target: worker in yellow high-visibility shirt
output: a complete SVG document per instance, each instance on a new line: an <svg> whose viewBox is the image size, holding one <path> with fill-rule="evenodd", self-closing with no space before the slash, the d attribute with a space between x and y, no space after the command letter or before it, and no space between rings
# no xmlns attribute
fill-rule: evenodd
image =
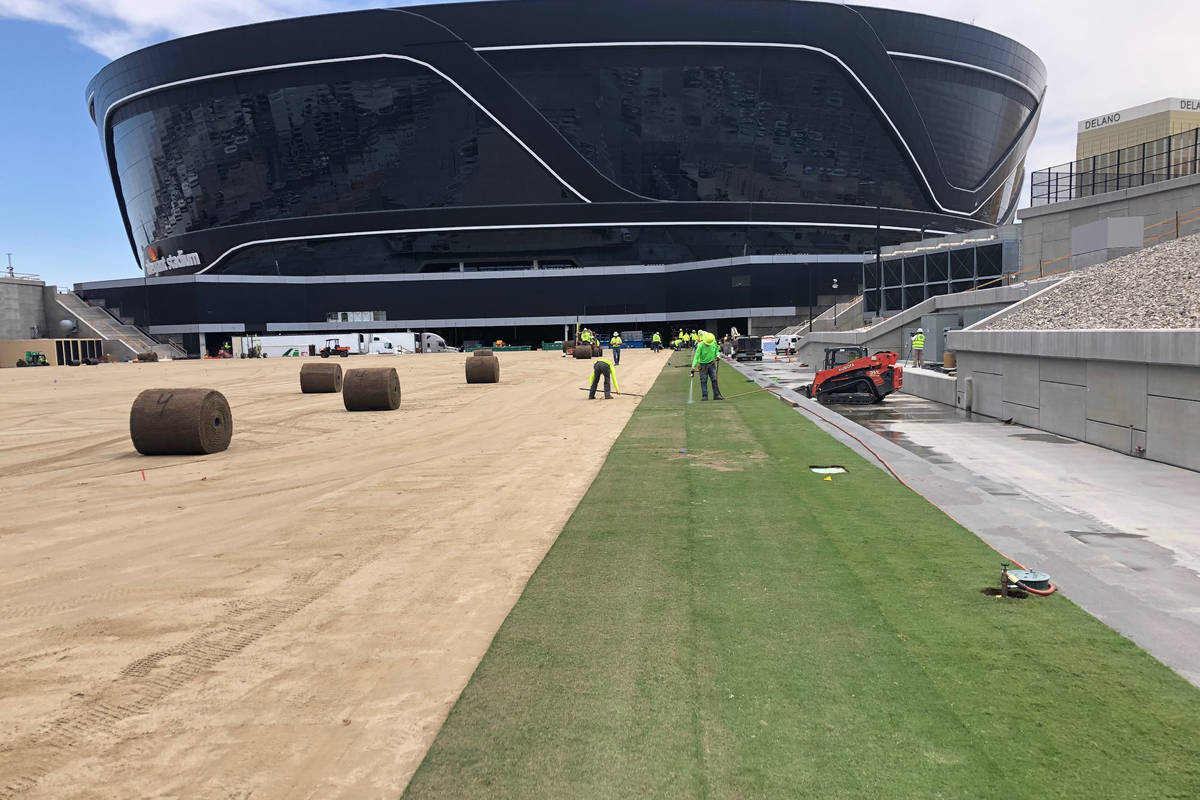
<svg viewBox="0 0 1200 800"><path fill-rule="evenodd" d="M698 368L700 372L701 400L704 401L708 399L708 383L711 379L714 400L724 400L719 390L717 369L719 352L719 347L712 333L706 333L704 337L697 345L693 358L691 374L694 377Z"/></svg>
<svg viewBox="0 0 1200 800"><path fill-rule="evenodd" d="M606 359L600 358L593 361L593 374L588 395L589 399L595 399L598 382L603 375L604 381L604 393L605 399L613 399L611 391L619 392L615 371L615 365Z"/></svg>
<svg viewBox="0 0 1200 800"><path fill-rule="evenodd" d="M926 341L926 337L923 328L918 328L916 333L912 338L911 343L914 366L918 368L923 368L923 357Z"/></svg>
<svg viewBox="0 0 1200 800"><path fill-rule="evenodd" d="M623 341L618 333L614 332L610 339L610 346L612 350L614 365L619 365Z"/></svg>
<svg viewBox="0 0 1200 800"><path fill-rule="evenodd" d="M662 339L660 333L656 331L652 336L651 343L652 351L657 352L661 351L662 345Z"/></svg>

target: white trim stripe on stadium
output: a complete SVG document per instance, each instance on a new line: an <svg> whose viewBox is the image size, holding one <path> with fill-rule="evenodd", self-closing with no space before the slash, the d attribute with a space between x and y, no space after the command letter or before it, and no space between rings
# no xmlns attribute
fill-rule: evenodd
<svg viewBox="0 0 1200 800"><path fill-rule="evenodd" d="M760 42L694 41L633 41L629 42L581 42L491 46L475 48L477 52L520 50L586 48L593 47L750 47L796 49L805 50L822 54L834 61L853 79L870 99L900 141L934 201L943 212L968 216L978 212L991 200L991 196L970 212L949 209L938 200L918 160L905 139L880 102L853 70L835 54L815 46L792 43ZM1007 77L981 67L965 63L888 51L888 55L908 56L928 59ZM975 191L989 180L1001 168L1003 157L973 190L947 182L949 186L962 191ZM1040 106L1040 97L1024 84L1016 82L1037 98Z"/></svg>
<svg viewBox="0 0 1200 800"><path fill-rule="evenodd" d="M283 333L303 331L393 331L399 328L446 328L575 324L668 323L672 321L721 318L793 316L799 313L797 307L751 307L643 314L484 318L395 320L362 322L267 323L267 333ZM214 325L193 324L149 326L150 334L223 333L244 333L244 324L222 324Z"/></svg>
<svg viewBox="0 0 1200 800"><path fill-rule="evenodd" d="M210 264L194 274L205 274L232 253L247 247L285 242L327 239L354 238L376 235L400 235L462 231L491 230L533 230L551 228L659 227L700 226L765 226L874 229L909 232L921 232L920 227L884 226L850 223L757 221L661 221L619 222L597 222L491 225L397 229L332 233L273 238L245 242L228 249ZM954 235L950 232L925 227L924 232L942 235Z"/></svg>
<svg viewBox="0 0 1200 800"><path fill-rule="evenodd" d="M105 113L103 131L107 137L111 115L120 106L146 95L171 88L194 83L246 74L335 63L352 62L379 59L392 59L406 61L428 69L445 80L482 111L566 188L584 202L592 202L558 174L531 148L511 131L499 118L449 76L430 64L408 56L397 54L372 54L358 56L285 63L209 74L180 80L147 88L121 98L110 105Z"/></svg>
<svg viewBox="0 0 1200 800"><path fill-rule="evenodd" d="M283 63L208 74L149 87L118 99L106 109L103 128L106 137L113 112L124 104L149 94L184 85L238 75L335 63L344 63L380 59L402 60L428 69L444 79L482 111L566 188L584 202L592 202L553 170L537 153L515 134L485 106L449 76L430 64L406 55L384 53L356 56ZM476 52L511 50L638 46L693 46L768 47L805 50L822 54L834 61L850 75L871 100L901 142L935 203L943 212L968 216L978 212L991 198L968 212L948 208L939 201L913 152L881 104L854 71L833 53L818 47L802 44L693 41L660 41L656 42L618 42L515 45L475 48ZM998 164L980 184L986 183L999 168ZM954 188L964 191L972 191L951 184ZM110 161L110 174L113 168Z"/></svg>

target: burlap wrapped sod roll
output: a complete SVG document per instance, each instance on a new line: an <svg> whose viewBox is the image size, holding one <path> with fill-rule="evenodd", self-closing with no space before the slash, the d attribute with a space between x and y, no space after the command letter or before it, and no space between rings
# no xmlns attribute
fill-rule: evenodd
<svg viewBox="0 0 1200 800"><path fill-rule="evenodd" d="M467 359L466 364L466 380L467 384L488 383L498 383L500 371L498 358L493 355L484 357Z"/></svg>
<svg viewBox="0 0 1200 800"><path fill-rule="evenodd" d="M342 391L343 379L341 364L309 362L302 365L300 372L300 385L302 393L336 393Z"/></svg>
<svg viewBox="0 0 1200 800"><path fill-rule="evenodd" d="M488 357L494 355L493 351L489 349L480 349L473 352L473 356L478 357Z"/></svg>
<svg viewBox="0 0 1200 800"><path fill-rule="evenodd" d="M199 455L220 452L228 448L232 434L232 416L227 400L219 391L203 388L184 388L180 389L149 389L140 393L133 403L130 414L130 434L135 450L144 455Z"/></svg>
<svg viewBox="0 0 1200 800"><path fill-rule="evenodd" d="M152 351L145 351L137 354L137 360L143 362L157 362L159 358L157 353Z"/></svg>
<svg viewBox="0 0 1200 800"><path fill-rule="evenodd" d="M577 359L589 359L593 357L592 348L591 344L574 344L573 356Z"/></svg>
<svg viewBox="0 0 1200 800"><path fill-rule="evenodd" d="M342 391L345 408L349 411L367 411L396 410L401 404L401 391L396 369L391 367L365 368L348 370L344 375Z"/></svg>

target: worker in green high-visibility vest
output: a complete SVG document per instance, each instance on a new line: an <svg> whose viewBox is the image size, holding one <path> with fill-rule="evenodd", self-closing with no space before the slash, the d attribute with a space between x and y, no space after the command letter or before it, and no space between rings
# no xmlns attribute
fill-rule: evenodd
<svg viewBox="0 0 1200 800"><path fill-rule="evenodd" d="M694 378L698 367L700 372L701 400L705 402L708 398L708 383L711 379L714 400L724 400L719 389L717 368L719 352L719 346L716 342L714 334L710 333L705 333L704 337L697 343L692 364L691 374Z"/></svg>
<svg viewBox="0 0 1200 800"><path fill-rule="evenodd" d="M911 339L914 366L918 368L923 367L923 353L926 341L926 337L922 328L918 328L916 333Z"/></svg>
<svg viewBox="0 0 1200 800"><path fill-rule="evenodd" d="M610 346L612 350L614 365L619 365L620 361L621 351L623 342L618 332L614 332L610 338Z"/></svg>
<svg viewBox="0 0 1200 800"><path fill-rule="evenodd" d="M600 358L593 361L593 374L588 395L589 399L595 399L598 382L603 375L604 381L604 393L605 399L613 399L611 391L619 392L615 371L615 365L606 359Z"/></svg>
<svg viewBox="0 0 1200 800"><path fill-rule="evenodd" d="M651 340L652 352L660 352L662 347L662 339L659 332L654 332Z"/></svg>

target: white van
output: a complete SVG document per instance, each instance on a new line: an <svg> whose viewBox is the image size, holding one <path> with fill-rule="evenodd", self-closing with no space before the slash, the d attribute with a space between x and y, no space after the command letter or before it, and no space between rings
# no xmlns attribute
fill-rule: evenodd
<svg viewBox="0 0 1200 800"><path fill-rule="evenodd" d="M799 335L791 334L781 334L776 337L775 351L779 355L794 355L799 342L803 337Z"/></svg>

